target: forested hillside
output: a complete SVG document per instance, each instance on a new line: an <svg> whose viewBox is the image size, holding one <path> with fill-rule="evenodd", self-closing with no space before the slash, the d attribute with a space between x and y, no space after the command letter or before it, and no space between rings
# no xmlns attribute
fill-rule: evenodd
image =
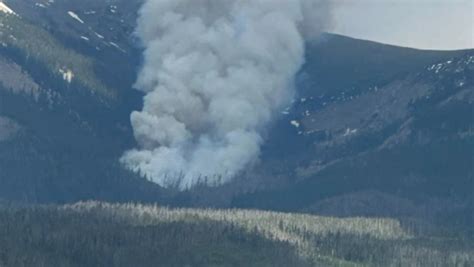
<svg viewBox="0 0 474 267"><path fill-rule="evenodd" d="M17 207L5 204L0 207L0 266L189 266L469 266L474 264L474 249L472 241L460 239L445 240L428 238L418 234L408 225L402 225L398 220L388 219L347 218L343 219L305 215L243 210L170 209L162 207L130 204L118 205L95 202L87 202L64 206Z"/></svg>

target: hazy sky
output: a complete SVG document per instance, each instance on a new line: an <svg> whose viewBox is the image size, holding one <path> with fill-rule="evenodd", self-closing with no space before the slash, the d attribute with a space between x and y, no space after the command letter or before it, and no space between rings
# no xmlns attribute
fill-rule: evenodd
<svg viewBox="0 0 474 267"><path fill-rule="evenodd" d="M334 0L337 2L335 28L334 32L370 40L374 40L386 43L426 49L445 49L474 48L474 0Z"/></svg>

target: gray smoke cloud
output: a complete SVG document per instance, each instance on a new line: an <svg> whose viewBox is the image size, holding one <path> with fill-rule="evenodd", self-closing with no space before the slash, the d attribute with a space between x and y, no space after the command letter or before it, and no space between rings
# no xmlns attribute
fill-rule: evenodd
<svg viewBox="0 0 474 267"><path fill-rule="evenodd" d="M132 126L139 148L126 152L121 160L126 167L144 175L161 186L178 186L182 189L188 188L203 180L212 185L226 182L258 160L264 131L281 108L290 104L294 93L294 78L304 62L305 40L317 38L330 21L330 6L327 1L315 0L148 0L142 7L138 21L137 34L144 46L144 64L135 87L145 93L143 110L131 113Z"/></svg>

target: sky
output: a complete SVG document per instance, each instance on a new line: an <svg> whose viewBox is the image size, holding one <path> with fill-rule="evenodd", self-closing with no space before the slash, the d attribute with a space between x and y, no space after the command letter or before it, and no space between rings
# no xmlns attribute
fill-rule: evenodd
<svg viewBox="0 0 474 267"><path fill-rule="evenodd" d="M333 32L354 37L382 42L397 45L425 49L434 49L447 50L469 48L474 48L474 0L334 0L336 3L334 28Z"/></svg>

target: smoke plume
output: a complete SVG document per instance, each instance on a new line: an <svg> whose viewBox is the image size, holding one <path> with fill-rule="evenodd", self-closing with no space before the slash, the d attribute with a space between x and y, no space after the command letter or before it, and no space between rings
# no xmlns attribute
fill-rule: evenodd
<svg viewBox="0 0 474 267"><path fill-rule="evenodd" d="M183 189L191 187L200 181L213 185L227 181L258 160L264 130L283 106L290 105L294 92L294 78L304 62L305 41L317 37L327 25L330 5L324 0L148 0L141 9L136 32L144 47L144 64L135 87L145 93L143 110L131 113L131 121L139 148L126 152L121 161L130 169L141 173L161 186L178 186Z"/></svg>

